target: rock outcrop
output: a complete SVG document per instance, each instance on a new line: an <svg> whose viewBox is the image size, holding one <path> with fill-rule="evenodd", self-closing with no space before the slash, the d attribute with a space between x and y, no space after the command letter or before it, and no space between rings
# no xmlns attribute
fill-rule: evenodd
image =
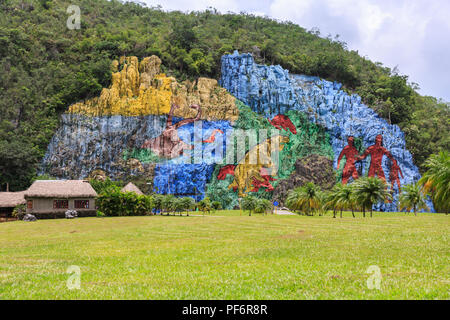
<svg viewBox="0 0 450 320"><path fill-rule="evenodd" d="M273 200L278 202L283 206L289 191L297 187L302 186L308 182L312 182L319 186L324 190L328 190L332 188L336 182L335 173L333 169L333 162L326 157L315 154L312 154L306 157L298 159L295 164L295 170L288 179L281 180L280 182L274 190L273 195Z"/></svg>
<svg viewBox="0 0 450 320"><path fill-rule="evenodd" d="M181 107L173 114L177 117L188 118L195 116L195 112L188 107L193 104L201 105L203 109L201 120L219 120L224 119L235 121L238 116L238 110L235 103L235 98L224 89L218 86L217 79L199 78L196 82L186 81L182 83L178 83L175 78L160 73L161 60L157 56L145 57L140 63L136 57L123 57L118 61L113 61L112 66L113 70L111 88L104 88L99 96L69 106L69 113L93 116L133 116L164 115L168 114L172 103L176 104Z"/></svg>

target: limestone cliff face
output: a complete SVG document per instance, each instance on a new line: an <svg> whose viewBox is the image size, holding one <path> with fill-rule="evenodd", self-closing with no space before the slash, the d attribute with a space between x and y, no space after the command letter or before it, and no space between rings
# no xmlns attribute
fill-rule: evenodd
<svg viewBox="0 0 450 320"><path fill-rule="evenodd" d="M334 168L336 168L338 156L347 143L346 140L349 135L361 139L364 150L374 143L375 137L380 133L383 137L383 146L390 151L401 167L404 177L400 179L402 185L417 181L420 177L418 169L413 162L412 156L405 146L404 134L398 126L389 124L361 101L361 97L357 95L349 95L341 89L341 84L310 76L291 74L280 66L266 66L256 64L250 54L242 54L236 53L222 57L222 72L221 85L241 101L250 106L252 110L267 117L272 117L278 114L285 114L291 110L297 110L307 115L310 120L324 127L330 135L330 140L334 153ZM393 203L374 206L376 210L391 211L397 211L398 190L396 190ZM390 162L388 158L384 156L382 166L389 184ZM360 170L363 175L367 175L370 159L366 159L361 164ZM428 206L432 208L431 201Z"/></svg>
<svg viewBox="0 0 450 320"><path fill-rule="evenodd" d="M174 77L168 77L160 71L161 60L157 56L145 57L140 63L136 57L123 57L118 61L113 61L112 66L113 73L111 86L102 90L100 96L71 105L68 112L75 114L82 114L90 116L109 116L113 115L132 116L161 115L168 114L172 103L179 105L174 115L181 118L188 118L195 117L195 112L189 106L196 103L202 107L202 114L201 119L208 120L228 120L235 121L238 116L238 110L235 103L235 98L224 89L220 87L215 79L199 78L196 82L186 81L179 84Z"/></svg>
<svg viewBox="0 0 450 320"><path fill-rule="evenodd" d="M416 181L421 177L405 145L404 134L397 126L389 124L361 102L361 97L343 92L340 84L313 77L291 74L279 66L265 66L256 64L250 54L235 54L222 57L222 89L214 79L199 78L195 81L178 82L173 78L160 73L161 60L154 55L139 62L136 57L124 57L112 64L113 73L111 87L103 89L99 97L74 104L62 117L62 123L52 140L43 161L41 172L60 178L81 179L101 172L109 177L128 181L132 176L151 184L154 192L179 196L190 196L200 201L206 193L212 200L221 201L224 208L233 208L238 202L238 188L233 188L233 181L240 172L239 163L222 163L223 157L216 161L214 141L226 141L236 129L273 129L288 139L279 156L279 166L276 177L269 175L264 168L250 176L244 171L247 187L255 196L280 201L289 189L312 179L328 189L336 178L331 168L336 169L337 159L349 135L354 136L363 150L372 145L377 135L382 134L384 146L398 162L404 176L400 180L402 185ZM376 210L397 211L398 190L395 186L394 203L375 205ZM356 165L360 175L366 175L371 160L367 158ZM391 162L385 155L381 165L389 181ZM185 161L190 152L201 152L202 162ZM194 122L197 111L188 107L193 104L199 105L202 111L199 120ZM172 103L181 107L174 110L173 117L169 115ZM301 167L302 159L311 160L308 166ZM160 150L177 150L176 155L168 154ZM307 174L314 168L318 168L318 174ZM200 148L193 148L196 138Z"/></svg>
<svg viewBox="0 0 450 320"><path fill-rule="evenodd" d="M173 122L196 117L196 111L188 107L194 104L200 105L202 111L200 119L204 133L204 140L208 139L215 130L222 132L232 129L231 123L238 119L239 111L236 105L236 98L220 87L215 79L202 78L192 81L177 82L175 78L160 73L161 60L156 55L139 60L135 57L124 57L112 63L112 82L110 88L104 88L99 96L71 105L66 113L62 115L60 127L53 137L44 158L40 172L59 178L72 179L86 178L90 176L106 175L113 179L128 181L132 177L142 179L151 184L154 192L195 196L199 201L203 196L207 182L215 165L176 165L158 157L155 153L142 147L146 140L157 138L167 129L168 117L172 103L181 107L175 110ZM194 130L193 123L180 127L178 133L186 144L192 144L183 136L190 136Z"/></svg>

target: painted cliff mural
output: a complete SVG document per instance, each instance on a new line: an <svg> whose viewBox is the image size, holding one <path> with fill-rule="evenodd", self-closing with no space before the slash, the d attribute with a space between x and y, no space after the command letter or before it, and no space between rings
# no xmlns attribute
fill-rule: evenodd
<svg viewBox="0 0 450 320"><path fill-rule="evenodd" d="M394 210L401 185L415 181L420 177L410 154L405 148L404 135L397 126L390 125L364 104L358 95L350 96L341 90L341 85L314 77L290 74L279 66L265 66L256 64L251 55L236 53L222 57L222 76L219 83L213 79L204 78L181 82L160 72L160 59L155 56L145 58L139 62L136 57L123 57L112 65L113 71L111 87L102 89L100 96L71 105L62 117L61 126L51 141L42 164L41 172L60 178L85 178L101 172L113 179L127 180L131 177L140 177L149 183L154 192L179 196L190 196L198 200L206 196L218 201L226 208L236 207L240 198L249 194L268 199L282 201L287 189L308 178L326 189L331 188L334 182L350 183L363 175L376 176L388 181L395 194L393 203L378 205L377 210Z"/></svg>

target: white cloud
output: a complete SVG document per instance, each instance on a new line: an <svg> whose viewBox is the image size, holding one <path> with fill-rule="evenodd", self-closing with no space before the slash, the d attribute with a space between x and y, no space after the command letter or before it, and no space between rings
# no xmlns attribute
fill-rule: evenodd
<svg viewBox="0 0 450 320"><path fill-rule="evenodd" d="M307 0L303 1L289 0L274 0L271 5L269 15L276 17L290 20L307 28L318 27L324 35L331 34L340 34L342 39L347 42L350 48L356 50L361 54L392 68L398 66L401 73L411 76L409 80L420 84L422 93L444 98L450 102L450 81L447 75L450 71L450 64L445 56L450 50L450 20L447 16L450 11L450 2L444 1L404 0L400 1L344 0Z"/></svg>

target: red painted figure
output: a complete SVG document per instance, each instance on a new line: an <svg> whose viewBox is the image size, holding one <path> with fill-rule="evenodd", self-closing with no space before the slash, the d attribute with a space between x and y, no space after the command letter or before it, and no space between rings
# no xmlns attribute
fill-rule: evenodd
<svg viewBox="0 0 450 320"><path fill-rule="evenodd" d="M253 184L254 188L251 192L255 192L259 191L259 189L263 187L268 188L264 191L269 192L274 190L274 188L271 184L270 181L276 181L267 171L267 169L263 168L262 167L260 171L262 180L259 180L254 177L252 179Z"/></svg>
<svg viewBox="0 0 450 320"><path fill-rule="evenodd" d="M395 159L392 161L392 165L390 171L389 178L392 186L392 190L394 190L394 184L397 183L399 192L400 192L401 188L400 180L399 177L399 173L403 179L403 175L400 167Z"/></svg>
<svg viewBox="0 0 450 320"><path fill-rule="evenodd" d="M375 139L375 144L371 146L366 149L362 156L361 156L356 160L363 160L369 155L371 156L371 160L369 170L368 177L372 177L376 176L385 181L386 181L385 175L382 166L382 161L383 155L386 155L391 161L395 161L392 155L387 149L382 146L383 139L382 135L377 135Z"/></svg>
<svg viewBox="0 0 450 320"><path fill-rule="evenodd" d="M203 143L213 143L215 140L217 132L218 133L224 134L223 133L223 131L219 129L215 129L212 133L210 137L210 138L206 139L208 140L203 140Z"/></svg>
<svg viewBox="0 0 450 320"><path fill-rule="evenodd" d="M228 174L233 175L234 175L234 172L236 165L227 165L223 167L222 167L219 172L218 177L217 175L218 180L225 180L225 179Z"/></svg>
<svg viewBox="0 0 450 320"><path fill-rule="evenodd" d="M340 166L340 162L345 155L346 159L346 163L344 167L342 178L342 183L347 184L349 178L352 177L355 181L359 176L355 166L355 161L356 163L358 156L359 158L359 153L353 144L354 142L354 136L349 136L347 140L348 141L348 145L344 147L339 156L338 161L337 168L338 170Z"/></svg>
<svg viewBox="0 0 450 320"><path fill-rule="evenodd" d="M268 121L279 130L283 130L281 129L287 130L289 129L293 134L297 134L297 131L295 126L292 122L287 116L279 114L279 115L276 116L271 120Z"/></svg>

